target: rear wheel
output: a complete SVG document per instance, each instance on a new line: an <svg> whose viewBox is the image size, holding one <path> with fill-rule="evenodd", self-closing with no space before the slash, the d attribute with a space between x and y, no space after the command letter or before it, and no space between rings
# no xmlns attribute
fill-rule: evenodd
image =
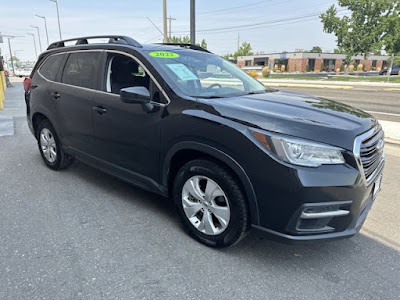
<svg viewBox="0 0 400 300"><path fill-rule="evenodd" d="M195 239L208 246L221 248L231 246L235 244L245 237L249 229L249 222L248 209L246 199L238 181L227 168L219 164L206 160L196 160L186 164L179 170L175 180L173 193L175 204L185 230Z"/></svg>
<svg viewBox="0 0 400 300"><path fill-rule="evenodd" d="M61 144L57 135L52 125L49 121L45 119L40 122L37 129L37 137L39 149L43 160L48 167L54 170L59 170L64 169L71 165L73 161L73 158L67 155L63 150Z"/></svg>

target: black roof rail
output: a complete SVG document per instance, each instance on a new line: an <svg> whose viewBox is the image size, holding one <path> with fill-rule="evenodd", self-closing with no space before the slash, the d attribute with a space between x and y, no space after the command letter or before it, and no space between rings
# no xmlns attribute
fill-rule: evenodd
<svg viewBox="0 0 400 300"><path fill-rule="evenodd" d="M103 35L101 36L91 36L75 38L58 41L51 44L47 49L48 50L49 50L57 48L65 47L65 42L69 42L76 41L75 45L79 45L88 44L88 40L93 39L109 39L108 43L113 44L123 44L141 48L143 47L140 43L135 40L131 38L126 36L112 35Z"/></svg>
<svg viewBox="0 0 400 300"><path fill-rule="evenodd" d="M211 52L204 48L200 46L188 43L157 43L161 45L175 46L179 47L186 48L190 49L204 52L211 53Z"/></svg>

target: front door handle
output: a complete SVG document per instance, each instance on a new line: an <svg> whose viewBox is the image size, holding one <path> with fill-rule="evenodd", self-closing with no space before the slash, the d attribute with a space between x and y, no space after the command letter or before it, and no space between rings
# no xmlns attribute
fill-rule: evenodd
<svg viewBox="0 0 400 300"><path fill-rule="evenodd" d="M100 106L95 106L97 107L93 107L94 112L95 111L100 115L105 114L107 111L104 107Z"/></svg>
<svg viewBox="0 0 400 300"><path fill-rule="evenodd" d="M58 92L54 92L50 94L52 95L51 96L55 99L56 99L56 100L60 98L61 96Z"/></svg>

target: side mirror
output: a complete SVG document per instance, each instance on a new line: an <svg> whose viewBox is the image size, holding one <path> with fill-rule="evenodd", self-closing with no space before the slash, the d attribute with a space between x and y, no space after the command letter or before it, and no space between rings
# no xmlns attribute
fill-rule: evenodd
<svg viewBox="0 0 400 300"><path fill-rule="evenodd" d="M150 93L148 89L144 87L127 87L129 88L124 88L120 90L120 97L122 102L127 103L141 103L143 104L150 103Z"/></svg>

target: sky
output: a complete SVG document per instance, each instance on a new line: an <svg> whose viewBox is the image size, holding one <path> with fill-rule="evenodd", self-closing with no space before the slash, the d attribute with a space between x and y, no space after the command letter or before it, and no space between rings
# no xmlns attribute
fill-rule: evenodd
<svg viewBox="0 0 400 300"><path fill-rule="evenodd" d="M251 43L254 52L272 53L300 49L310 50L314 46L319 46L325 51L332 51L336 47L335 36L323 32L323 28L318 16L338 0L266 0L262 1L252 0L196 0L196 40L206 39L209 50L220 55L236 52L239 38L240 43L244 41ZM100 35L109 34L128 35L142 43L162 42L162 36L146 17L150 18L162 31L162 0L79 0L58 0L59 5L62 35L64 39L90 35ZM35 33L38 52L40 52L37 30L30 25L39 26L42 49L43 51L48 47L43 19L35 17L36 13L47 18L49 43L59 40L59 36L55 3L48 0L0 0L0 33L22 37L11 39L12 50L22 60L35 60L33 37L26 33ZM190 23L189 12L190 0L167 0L167 13L177 20L172 21L172 34L178 36L188 35ZM0 46L3 55L9 56L7 38ZM310 17L297 19L306 16Z"/></svg>

